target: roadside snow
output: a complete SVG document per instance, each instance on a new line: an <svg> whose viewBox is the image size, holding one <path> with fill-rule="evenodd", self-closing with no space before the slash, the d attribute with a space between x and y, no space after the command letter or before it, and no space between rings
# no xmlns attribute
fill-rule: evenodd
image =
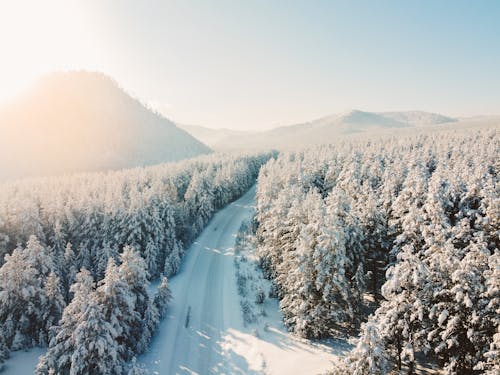
<svg viewBox="0 0 500 375"><path fill-rule="evenodd" d="M241 357L246 359L249 367L247 372L259 374L315 374L322 373L329 369L331 363L352 348L345 340L312 341L299 338L288 333L282 322L282 317L278 301L273 290L272 282L264 278L262 271L258 266L258 259L255 253L255 238L250 233L250 222L243 224L236 241L234 261L237 287L239 295L243 326L240 330L230 330L225 336L223 348L229 355L230 360L236 361Z"/></svg>
<svg viewBox="0 0 500 375"><path fill-rule="evenodd" d="M39 356L45 355L46 348L34 348L28 351L19 351L11 352L10 358L6 360L3 371L1 371L1 375L22 375L33 374L38 361Z"/></svg>

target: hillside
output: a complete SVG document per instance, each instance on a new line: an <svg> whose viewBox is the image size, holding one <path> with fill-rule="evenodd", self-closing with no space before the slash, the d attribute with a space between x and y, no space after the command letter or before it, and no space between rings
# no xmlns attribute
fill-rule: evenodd
<svg viewBox="0 0 500 375"><path fill-rule="evenodd" d="M39 80L32 90L4 106L0 111L0 178L115 169L155 164L163 162L180 160L211 152L208 147L165 118L155 113L121 89L115 81L101 73L81 72L54 73Z"/></svg>

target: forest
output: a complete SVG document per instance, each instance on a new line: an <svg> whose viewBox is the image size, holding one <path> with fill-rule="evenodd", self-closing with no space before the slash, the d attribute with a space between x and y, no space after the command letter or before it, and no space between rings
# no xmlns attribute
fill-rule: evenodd
<svg viewBox="0 0 500 375"><path fill-rule="evenodd" d="M7 359L10 351L40 346L49 348L41 358L36 369L37 374L80 374L99 373L106 374L141 373L134 358L146 349L168 307L170 293L167 278L177 272L185 250L201 231L216 211L237 198L255 183L259 170L275 153L248 155L209 155L176 163L104 173L92 173L4 182L0 187L0 363ZM159 286L152 288L149 281L154 281Z"/></svg>
<svg viewBox="0 0 500 375"><path fill-rule="evenodd" d="M350 353L331 370L332 374L387 374L396 369L412 375L420 364L435 364L446 374L497 374L500 367L500 222L499 177L500 170L498 129L419 134L402 138L387 137L376 140L345 141L329 146L318 146L302 151L283 153L263 166L258 177L256 217L258 227L256 233L258 256L266 277L275 282L285 325L293 332L308 339L359 335L359 340Z"/></svg>
<svg viewBox="0 0 500 375"><path fill-rule="evenodd" d="M500 365L500 258L499 141L497 128L468 131L423 132L405 137L348 140L291 152L238 155L230 154L210 155L175 163L103 173L93 173L12 181L0 184L0 362L8 358L10 352L35 347L48 348L37 364L36 374L145 374L135 357L145 352L161 321L166 315L171 295L167 278L177 273L186 250L218 210L239 197L257 182L256 211L251 228L258 266L271 285L272 295L278 297L285 327L296 335L311 339L359 337L353 349L330 369L331 374L388 374L395 370L415 375L421 366L436 366L446 374L495 374ZM255 303L261 304L266 294L262 293Z"/></svg>

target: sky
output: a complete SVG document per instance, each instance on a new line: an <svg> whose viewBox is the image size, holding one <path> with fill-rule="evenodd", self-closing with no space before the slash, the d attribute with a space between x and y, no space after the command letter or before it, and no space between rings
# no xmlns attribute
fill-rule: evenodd
<svg viewBox="0 0 500 375"><path fill-rule="evenodd" d="M0 0L0 102L5 102L26 89L42 74L58 70L95 70L110 75L128 92L177 122L215 128L260 129L302 122L355 108L368 111L425 110L456 116L500 114L500 1L441 0L415 1L253 0L249 1L213 0L116 0Z"/></svg>

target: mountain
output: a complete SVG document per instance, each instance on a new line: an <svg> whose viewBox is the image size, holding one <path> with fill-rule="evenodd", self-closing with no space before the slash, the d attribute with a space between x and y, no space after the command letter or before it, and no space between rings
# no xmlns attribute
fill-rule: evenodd
<svg viewBox="0 0 500 375"><path fill-rule="evenodd" d="M432 125L436 125L454 122L458 122L458 119L446 116L439 114L421 111L408 111L404 112L384 112L379 114L386 118L390 118L399 122L405 123L413 126Z"/></svg>
<svg viewBox="0 0 500 375"><path fill-rule="evenodd" d="M355 110L346 112L328 116L319 119L304 123L280 127L261 132L249 132L231 133L199 127L192 129L186 126L185 130L199 139L205 141L213 148L220 151L240 149L262 149L267 148L288 149L310 144L330 143L345 136L360 134L381 134L403 130L416 129L423 127L436 126L454 123L459 120L438 114L420 111L394 112L370 112Z"/></svg>
<svg viewBox="0 0 500 375"><path fill-rule="evenodd" d="M91 171L134 167L184 159L211 152L211 149L165 118L147 108L140 102L129 95L112 79L100 73L88 72L52 73L40 79L32 90L24 95L7 104L0 109L0 178L67 173L78 171Z"/></svg>

